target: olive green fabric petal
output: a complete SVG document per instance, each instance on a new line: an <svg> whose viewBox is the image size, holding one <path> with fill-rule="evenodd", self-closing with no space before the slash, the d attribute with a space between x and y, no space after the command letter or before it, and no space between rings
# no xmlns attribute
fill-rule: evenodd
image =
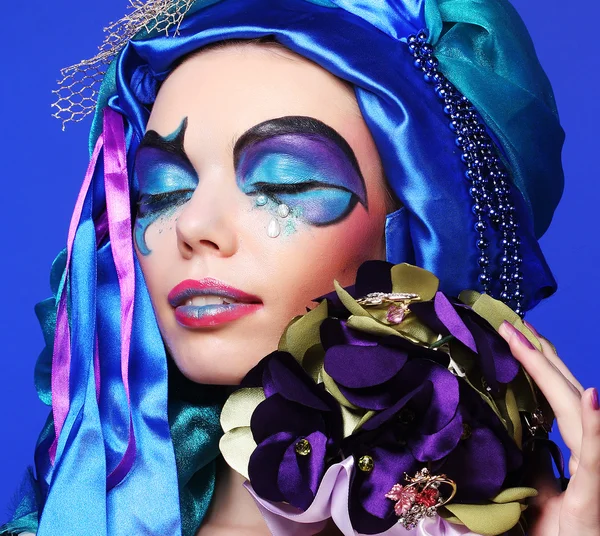
<svg viewBox="0 0 600 536"><path fill-rule="evenodd" d="M398 332L391 327L384 324L371 317L359 316L350 316L347 321L347 326L353 329L367 333L372 335L385 337L386 336L400 336Z"/></svg>
<svg viewBox="0 0 600 536"><path fill-rule="evenodd" d="M419 320L419 318L412 314L408 314L402 322L397 326L396 330L405 338L412 342L430 347L433 344L439 339L439 334L433 331Z"/></svg>
<svg viewBox="0 0 600 536"><path fill-rule="evenodd" d="M359 408L347 400L345 396L342 394L334 380L328 375L323 368L322 374L323 378L323 382L327 391L344 407L349 408L353 410L361 411L361 408Z"/></svg>
<svg viewBox="0 0 600 536"><path fill-rule="evenodd" d="M464 291L459 295L459 299L464 303L471 306L474 311L486 320L497 330L504 321L507 321L523 334L535 348L542 351L541 345L538 339L517 314L504 303L491 297L491 296L473 291Z"/></svg>
<svg viewBox="0 0 600 536"><path fill-rule="evenodd" d="M513 388L518 408L521 411L532 413L538 406L538 401L535 393L533 381L523 368L521 369L515 379L511 384Z"/></svg>
<svg viewBox="0 0 600 536"><path fill-rule="evenodd" d="M498 536L508 531L518 523L522 512L522 505L518 502L512 502L510 503L478 505L466 504L449 504L444 507L462 524L463 524L472 531L483 536Z"/></svg>
<svg viewBox="0 0 600 536"><path fill-rule="evenodd" d="M472 531L485 536L496 536L507 532L518 523L522 512L527 506L521 502L538 495L537 489L526 487L515 487L501 491L497 496L491 499L492 503L483 505L452 503L446 505L440 512L443 518L453 523L465 525Z"/></svg>
<svg viewBox="0 0 600 536"><path fill-rule="evenodd" d="M306 314L296 319L289 325L280 341L279 349L290 353L301 365L305 354L308 349L320 343L320 327L322 323L328 316L328 306L325 299L316 307Z"/></svg>
<svg viewBox="0 0 600 536"><path fill-rule="evenodd" d="M511 424L512 430L508 429L510 434L519 448L522 449L523 436L523 432L519 410L515 396L511 386L507 387L505 402L508 419Z"/></svg>
<svg viewBox="0 0 600 536"><path fill-rule="evenodd" d="M334 285L335 290L340 300L344 306L352 315L361 316L372 317L362 306L360 306L357 302L339 283L336 279Z"/></svg>
<svg viewBox="0 0 600 536"><path fill-rule="evenodd" d="M427 0L425 6L426 22L441 71L475 106L502 146L514 183L524 196L533 220L535 233L538 238L546 231L562 193L564 182L561 160L561 151L564 138L551 85L538 60L533 43L522 20L512 5L506 0ZM545 158L539 158L539 151L543 148Z"/></svg>
<svg viewBox="0 0 600 536"><path fill-rule="evenodd" d="M341 410L343 422L343 436L344 438L348 437L357 430L364 421L363 420L365 415L364 410L354 410L343 405L340 406ZM373 412L366 412L369 413L375 413Z"/></svg>
<svg viewBox="0 0 600 536"><path fill-rule="evenodd" d="M542 351L542 347L538 338L526 325L518 315L505 304L486 295L473 291L463 291L459 296L460 300L471 307L478 314L487 321L497 330L503 322L507 321L526 337L537 350ZM532 413L537 409L541 409L547 422L552 422L554 416L550 406L544 397L536 395L536 386L527 372L522 368L510 385L518 411ZM515 433L515 440L517 440L519 432L516 428ZM514 415L510 420L515 422Z"/></svg>
<svg viewBox="0 0 600 536"><path fill-rule="evenodd" d="M378 413L378 412L374 410L370 410L365 413L357 424L356 426L356 430L360 429L367 421Z"/></svg>
<svg viewBox="0 0 600 536"><path fill-rule="evenodd" d="M434 297L439 287L439 279L432 273L419 267L405 263L395 265L391 268L392 292L411 293L420 295L420 301L429 301Z"/></svg>
<svg viewBox="0 0 600 536"><path fill-rule="evenodd" d="M248 465L250 456L256 447L250 427L251 417L257 406L266 399L263 388L258 387L253 388L243 388L239 389L229 396L223 407L220 420L222 429L225 433L219 442L219 448L227 464L248 480Z"/></svg>
<svg viewBox="0 0 600 536"><path fill-rule="evenodd" d="M509 488L502 491L496 496L491 501L495 503L502 504L514 502L523 501L529 498L535 497L538 495L538 491L534 488L526 487L515 487L513 488Z"/></svg>
<svg viewBox="0 0 600 536"><path fill-rule="evenodd" d="M322 345L319 343L308 349L305 354L301 362L302 367L311 377L315 383L322 383L323 379L323 374L322 376L325 351Z"/></svg>

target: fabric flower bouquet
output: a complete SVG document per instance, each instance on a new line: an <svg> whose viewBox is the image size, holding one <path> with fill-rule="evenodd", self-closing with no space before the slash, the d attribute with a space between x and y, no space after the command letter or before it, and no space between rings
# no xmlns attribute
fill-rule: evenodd
<svg viewBox="0 0 600 536"><path fill-rule="evenodd" d="M507 319L539 349L539 342L516 314L498 300L469 290L453 300L439 291L435 275L411 265L369 261L360 268L355 286L345 289L336 284L336 292L319 299L320 305L289 323L276 350L252 369L224 406L221 419L224 432L220 449L229 465L249 480L247 487L256 499L275 534L313 534L331 517L344 534L404 534L423 523L443 523L458 530L454 533L502 534L518 524L528 498L536 495L536 490L525 485L524 457L535 432L525 425L534 414L550 423L553 417L548 406L496 330Z"/></svg>

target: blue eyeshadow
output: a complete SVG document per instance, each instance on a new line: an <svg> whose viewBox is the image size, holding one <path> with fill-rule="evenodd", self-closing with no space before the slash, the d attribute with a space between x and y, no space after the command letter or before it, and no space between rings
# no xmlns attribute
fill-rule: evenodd
<svg viewBox="0 0 600 536"><path fill-rule="evenodd" d="M367 208L367 201L365 184L355 159L348 155L349 147L345 150L339 146L339 142L326 134L311 132L294 132L265 137L240 148L236 156L236 180L241 190L248 195L266 195L276 204L285 204L304 221L316 226L330 225L346 217L359 202Z"/></svg>
<svg viewBox="0 0 600 536"><path fill-rule="evenodd" d="M178 129L166 138L162 138L155 131L148 131L136 155L135 170L139 193L137 216L134 227L134 238L141 254L147 255L151 252L145 241L145 233L149 226L159 218L171 216L177 208L189 201L198 183L198 177L183 149L183 137L187 123L185 119Z"/></svg>

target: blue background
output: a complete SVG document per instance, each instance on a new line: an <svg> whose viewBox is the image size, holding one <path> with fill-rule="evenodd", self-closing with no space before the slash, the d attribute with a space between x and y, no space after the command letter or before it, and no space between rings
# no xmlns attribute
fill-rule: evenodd
<svg viewBox="0 0 600 536"><path fill-rule="evenodd" d="M4 305L0 310L0 525L4 520L27 465L31 463L36 439L49 409L38 401L33 384L33 367L44 342L32 306L49 295L48 272L54 256L65 244L70 215L88 161L87 134L91 120L61 130L60 122L51 117L50 103L60 68L93 56L103 37L102 28L123 15L127 0L84 1L78 0L12 2L3 25L3 64L0 87L0 99L3 119L0 131L1 225L0 281L4 283ZM597 353L598 310L600 245L597 237L600 188L598 165L600 110L597 81L599 63L595 36L600 7L596 0L569 2L562 0L513 0L531 32L539 57L553 84L567 139L564 154L566 181L565 194L549 231L540 242L559 283L559 292L528 315L529 321L554 342L563 358L586 387L600 384L600 369Z"/></svg>

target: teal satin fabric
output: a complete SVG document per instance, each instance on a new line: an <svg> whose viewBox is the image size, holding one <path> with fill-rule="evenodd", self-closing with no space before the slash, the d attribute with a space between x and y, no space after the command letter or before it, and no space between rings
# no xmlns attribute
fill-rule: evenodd
<svg viewBox="0 0 600 536"><path fill-rule="evenodd" d="M193 536L202 522L212 498L216 475L216 460L220 453L218 444L222 433L220 422L220 412L228 394L227 388L219 386L201 386L185 378L177 368L171 359L169 365L169 421L176 459L179 487L179 495L181 511L182 536Z"/></svg>
<svg viewBox="0 0 600 536"><path fill-rule="evenodd" d="M512 5L506 0L475 1L471 0L428 0L426 6L427 27L442 71L474 104L501 144L514 182L524 196L533 219L535 235L539 238L549 226L554 210L562 195L564 182L561 161L561 150L564 138L550 82L538 61L529 33Z"/></svg>

